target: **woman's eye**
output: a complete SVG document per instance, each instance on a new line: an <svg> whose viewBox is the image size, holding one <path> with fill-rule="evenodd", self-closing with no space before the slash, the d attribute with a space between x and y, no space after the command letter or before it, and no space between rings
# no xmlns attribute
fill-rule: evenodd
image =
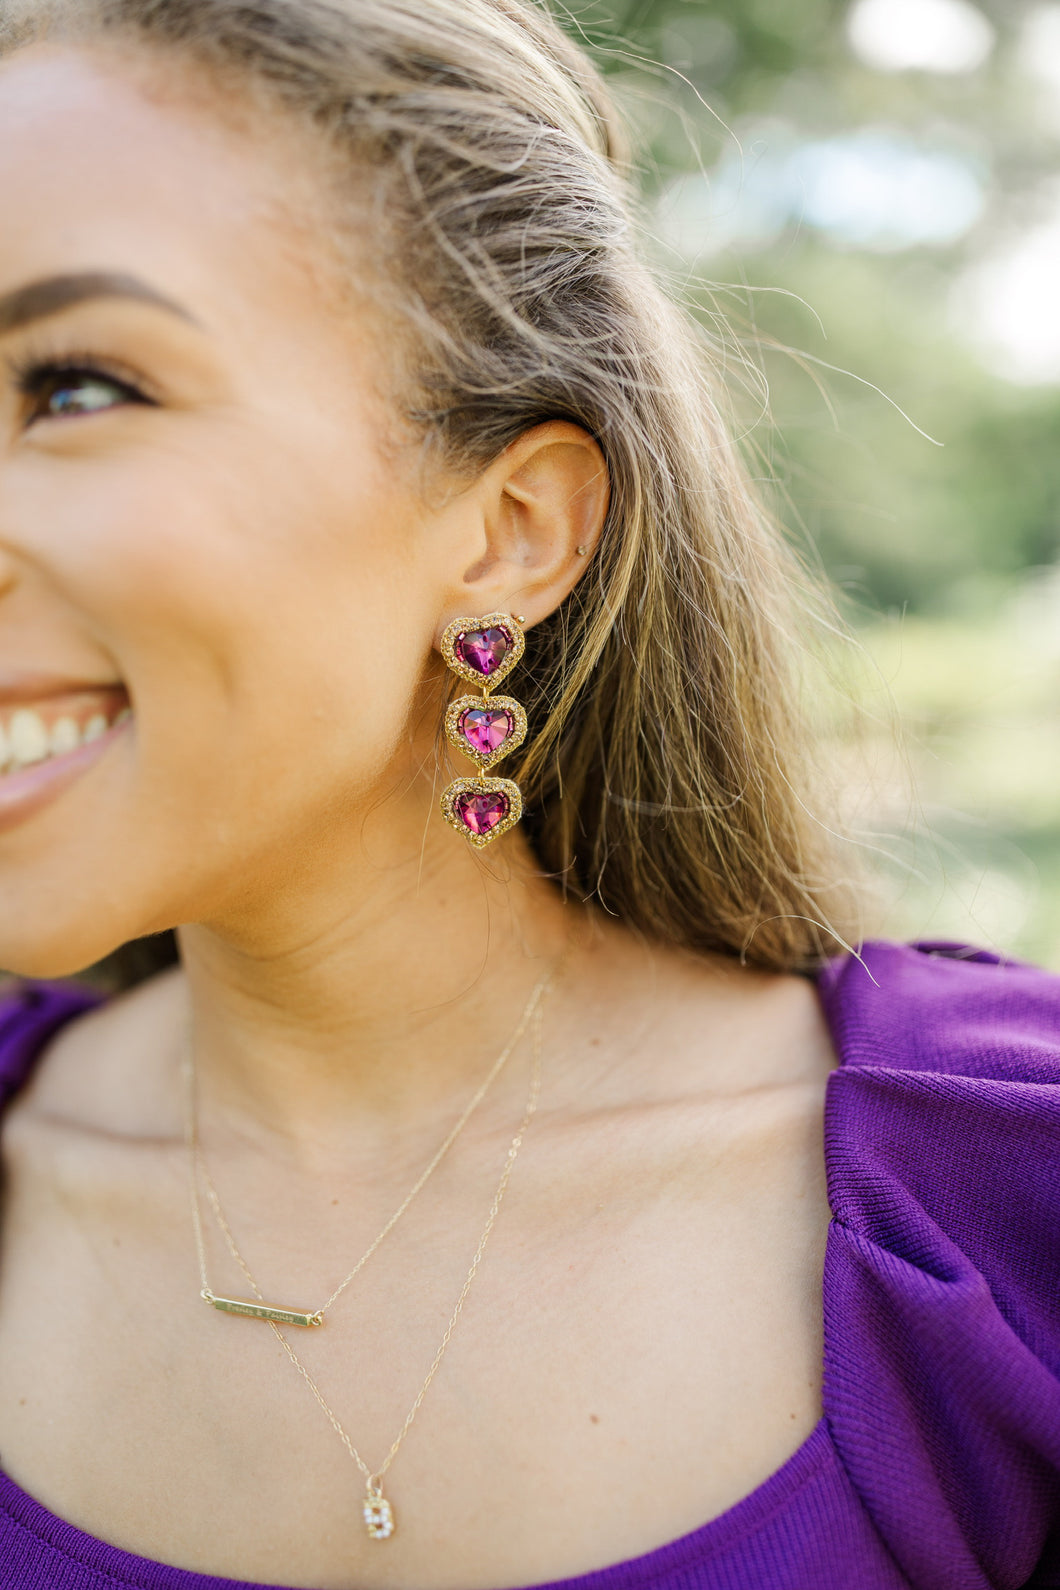
<svg viewBox="0 0 1060 1590"><path fill-rule="evenodd" d="M137 389L125 382L98 370L54 367L30 372L19 383L27 403L27 424L40 419L85 416L130 404L143 404L148 401Z"/></svg>

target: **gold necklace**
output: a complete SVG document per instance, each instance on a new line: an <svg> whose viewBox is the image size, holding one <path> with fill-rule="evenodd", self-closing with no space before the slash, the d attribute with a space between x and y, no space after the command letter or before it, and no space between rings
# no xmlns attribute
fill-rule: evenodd
<svg viewBox="0 0 1060 1590"><path fill-rule="evenodd" d="M388 1540L395 1531L396 1521L392 1503L383 1493L382 1482L415 1418L441 1363L470 1290L498 1215L520 1147L537 1107L541 1077L541 1010L539 1005L534 1012L531 1079L527 1103L522 1119L509 1147L504 1167L482 1232L461 1291L426 1376L396 1438L378 1469L371 1471L306 1367L274 1321L270 1326L285 1352L306 1383L365 1480L366 1490L362 1506L362 1514L369 1539Z"/></svg>
<svg viewBox="0 0 1060 1590"><path fill-rule="evenodd" d="M370 1470L310 1373L279 1328L280 1323L310 1323L302 1311L278 1310L264 1304L263 1295L237 1247L217 1201L215 1206L231 1248L258 1302L239 1310L265 1320L318 1403L365 1480L366 1489L361 1511L369 1539L388 1540L397 1528L393 1506L382 1490L382 1482L415 1418L442 1361L472 1285L497 1218L522 1141L536 1111L541 1081L542 1001L559 966L566 962L566 951L535 988L512 1039L464 1115L410 1195L343 1284L343 1288L400 1217L460 1129L529 1024L533 1020L531 1078L524 1116L510 1144L500 1179L466 1277L437 1350L418 1393L394 1441L379 1468ZM206 1281L205 1250L197 1192L193 1062L189 1049L185 1051L184 1070L191 1083L186 1092L186 1139L189 1150L193 1218L203 1286L203 1296L212 1301Z"/></svg>
<svg viewBox="0 0 1060 1590"><path fill-rule="evenodd" d="M266 1304L236 1244L199 1145L195 1102L196 1084L193 1053L189 1042L184 1046L182 1065L185 1087L185 1133L191 1168L193 1222L200 1273L201 1297L213 1308L230 1314L305 1327L323 1326L326 1313L359 1273L415 1199L472 1116L524 1034L557 969L553 965L533 989L514 1032L469 1103L399 1207L325 1302L316 1310L293 1309ZM209 1285L198 1188L200 1178L230 1252L254 1292L256 1300L228 1298L215 1293Z"/></svg>

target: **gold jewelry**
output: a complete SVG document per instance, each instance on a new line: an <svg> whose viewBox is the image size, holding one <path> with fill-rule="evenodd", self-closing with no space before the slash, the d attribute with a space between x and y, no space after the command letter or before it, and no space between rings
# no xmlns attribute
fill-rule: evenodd
<svg viewBox="0 0 1060 1590"><path fill-rule="evenodd" d="M491 697L492 690L512 671L524 653L525 639L518 618L503 612L493 612L481 618L458 618L447 626L439 645L447 666L463 680L482 688L482 697L462 696L450 703L445 716L445 734L451 743L480 765L476 777L454 779L442 793L441 807L444 818L476 848L482 848L514 826L522 815L522 796L517 784L508 779L486 777L490 767L524 743L527 732L527 717L523 706L512 697Z"/></svg>
<svg viewBox="0 0 1060 1590"><path fill-rule="evenodd" d="M540 997L548 988L552 972L534 992L538 996L530 1012L533 1025L531 1076L527 1102L522 1119L508 1150L503 1170L463 1286L426 1376L396 1438L378 1469L370 1470L307 1368L279 1328L274 1310L264 1314L276 1338L309 1388L365 1480L366 1490L361 1511L369 1539L388 1540L395 1531L396 1521L392 1504L383 1493L382 1482L415 1418L442 1361L476 1275L506 1192L517 1155L537 1107L541 1080L541 1039L542 1013ZM244 1261L239 1260L257 1299L263 1297Z"/></svg>
<svg viewBox="0 0 1060 1590"><path fill-rule="evenodd" d="M518 1129L510 1145L501 1177L465 1281L427 1374L398 1434L378 1470L371 1472L305 1366L277 1326L271 1325L275 1335L311 1390L366 1482L366 1492L362 1507L364 1521L369 1537L376 1540L386 1540L395 1532L396 1522L392 1503L383 1495L382 1482L415 1418L440 1365L473 1282L498 1215L520 1147L537 1107L541 1077L541 1005L534 1011L531 1078L527 1104Z"/></svg>
<svg viewBox="0 0 1060 1590"><path fill-rule="evenodd" d="M201 1282L201 1298L216 1309L233 1315L307 1327L323 1326L327 1312L344 1292L415 1199L472 1116L521 1039L554 974L556 967L552 966L534 987L511 1037L465 1109L399 1207L326 1301L313 1311L266 1305L239 1251L198 1143L194 1059L190 1042L185 1045L181 1062L185 1087L185 1134L190 1163L193 1219ZM205 1186L208 1199L231 1254L254 1291L257 1301L229 1298L215 1293L209 1286L198 1189L199 1178Z"/></svg>

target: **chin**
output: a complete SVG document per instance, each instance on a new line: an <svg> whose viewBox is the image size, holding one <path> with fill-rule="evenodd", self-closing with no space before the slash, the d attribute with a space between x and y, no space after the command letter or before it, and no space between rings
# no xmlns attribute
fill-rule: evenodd
<svg viewBox="0 0 1060 1590"><path fill-rule="evenodd" d="M35 933L23 924L0 924L0 968L7 974L33 981L50 981L78 977L123 949L131 936L127 933L103 933L98 926L83 923L71 924L64 930L53 924L50 930Z"/></svg>

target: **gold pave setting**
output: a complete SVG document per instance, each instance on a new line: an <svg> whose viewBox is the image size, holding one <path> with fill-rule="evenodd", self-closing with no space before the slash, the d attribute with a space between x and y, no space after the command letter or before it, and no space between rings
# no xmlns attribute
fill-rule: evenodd
<svg viewBox="0 0 1060 1590"><path fill-rule="evenodd" d="M447 738L452 745L479 763L483 772L488 771L495 763L519 748L525 740L528 730L526 711L513 697L490 695L485 698L462 696L454 700L447 709L444 726ZM494 745L491 741L490 726L479 728L476 736L471 725L486 716L507 720L507 733Z"/></svg>
<svg viewBox="0 0 1060 1590"><path fill-rule="evenodd" d="M396 1527L393 1509L389 1501L383 1495L381 1489L376 1486L367 1492L363 1505L363 1516L368 1535L372 1539L381 1541L389 1539Z"/></svg>
<svg viewBox="0 0 1060 1590"><path fill-rule="evenodd" d="M521 629L509 614L500 611L490 613L481 618L461 617L456 619L448 625L440 640L441 653L448 667L461 678L470 684L480 687L488 680L488 689L492 690L508 676L522 658L525 648L525 638ZM482 666L466 660L475 653L463 643L465 637L476 635L488 636L494 630L502 631L506 642L503 656L496 661L487 673Z"/></svg>
<svg viewBox="0 0 1060 1590"><path fill-rule="evenodd" d="M481 688L481 698L463 695L449 704L443 726L448 741L479 765L477 777L454 779L442 793L440 805L445 821L479 850L514 827L522 815L522 796L513 780L487 777L489 768L523 744L528 730L526 710L513 697L492 695L495 686L508 676L523 655L526 641L519 623L512 615L497 611L480 618L457 618L446 627L439 646L447 665L458 677Z"/></svg>
<svg viewBox="0 0 1060 1590"><path fill-rule="evenodd" d="M518 787L512 780L480 776L473 778L461 778L453 781L443 793L441 803L442 813L448 823L465 837L475 849L485 848L491 841L507 832L520 820L522 813L522 798ZM472 833L461 811L468 809L461 804L466 801L475 802L492 797L508 802L504 813L487 832Z"/></svg>

